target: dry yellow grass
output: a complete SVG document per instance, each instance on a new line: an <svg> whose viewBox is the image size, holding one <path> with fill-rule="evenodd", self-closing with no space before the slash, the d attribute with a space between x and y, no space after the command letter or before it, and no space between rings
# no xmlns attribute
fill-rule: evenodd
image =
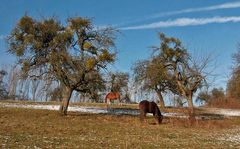
<svg viewBox="0 0 240 149"><path fill-rule="evenodd" d="M60 116L56 111L10 108L0 108L0 143L2 148L74 148L145 148L223 148L237 148L240 143L240 138L233 141L223 137L230 135L236 136L240 133L240 128L238 125L240 122L239 118L220 120L198 120L193 126L189 125L188 121L183 119L177 119L173 118L164 120L162 125L155 125L153 117L148 117L148 124L140 124L138 116L122 116L98 114L75 113L71 113L67 116Z"/></svg>

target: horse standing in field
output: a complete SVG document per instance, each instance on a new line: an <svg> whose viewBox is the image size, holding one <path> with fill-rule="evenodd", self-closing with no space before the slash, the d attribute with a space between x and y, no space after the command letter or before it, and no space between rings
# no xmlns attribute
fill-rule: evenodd
<svg viewBox="0 0 240 149"><path fill-rule="evenodd" d="M111 104L111 101L116 100L118 100L120 104L120 96L119 92L110 92L106 95L105 99L105 103L110 104Z"/></svg>
<svg viewBox="0 0 240 149"><path fill-rule="evenodd" d="M163 116L162 115L156 103L154 102L150 102L146 100L144 100L139 103L140 115L140 120L141 122L145 121L146 123L146 114L148 113L152 113L156 120L158 124L162 123Z"/></svg>

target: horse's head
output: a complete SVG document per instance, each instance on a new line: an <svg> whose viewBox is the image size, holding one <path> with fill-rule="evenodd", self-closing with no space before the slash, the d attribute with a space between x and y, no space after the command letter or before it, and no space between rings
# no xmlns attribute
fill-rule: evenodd
<svg viewBox="0 0 240 149"><path fill-rule="evenodd" d="M156 110L155 111L156 117L158 124L161 124L163 119L163 115L161 114L160 110L155 102L151 102L152 109Z"/></svg>
<svg viewBox="0 0 240 149"><path fill-rule="evenodd" d="M158 124L161 124L163 119L163 116L161 115L159 116L158 117Z"/></svg>

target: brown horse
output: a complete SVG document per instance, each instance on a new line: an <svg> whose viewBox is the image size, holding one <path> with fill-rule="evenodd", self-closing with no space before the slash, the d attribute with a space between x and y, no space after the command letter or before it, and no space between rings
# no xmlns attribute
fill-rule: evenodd
<svg viewBox="0 0 240 149"><path fill-rule="evenodd" d="M110 104L112 100L119 100L119 104L120 102L120 94L117 92L110 92L106 95L105 99L105 103Z"/></svg>
<svg viewBox="0 0 240 149"><path fill-rule="evenodd" d="M139 103L140 115L140 120L141 122L145 121L146 123L146 114L149 113L153 113L153 115L155 118L158 124L162 123L162 121L163 117L156 103L154 102L150 102L146 100L144 100Z"/></svg>

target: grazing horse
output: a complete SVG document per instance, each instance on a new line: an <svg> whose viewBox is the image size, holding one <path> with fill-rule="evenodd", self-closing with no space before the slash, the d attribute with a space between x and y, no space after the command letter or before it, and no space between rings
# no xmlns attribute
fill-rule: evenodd
<svg viewBox="0 0 240 149"><path fill-rule="evenodd" d="M146 123L146 114L149 113L153 113L153 115L155 118L158 124L160 124L162 121L163 117L156 103L154 102L150 102L146 100L144 100L139 103L140 115L140 120L141 122L145 121Z"/></svg>
<svg viewBox="0 0 240 149"><path fill-rule="evenodd" d="M119 92L111 92L107 94L105 98L105 103L110 104L112 100L119 100L120 103L120 96Z"/></svg>

